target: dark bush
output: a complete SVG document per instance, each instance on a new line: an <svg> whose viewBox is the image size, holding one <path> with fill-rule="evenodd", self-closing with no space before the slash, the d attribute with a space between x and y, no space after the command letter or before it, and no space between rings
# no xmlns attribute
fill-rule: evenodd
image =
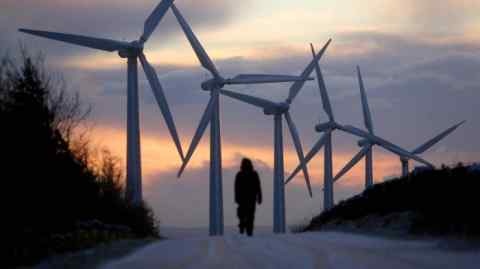
<svg viewBox="0 0 480 269"><path fill-rule="evenodd" d="M83 248L119 237L137 237L158 236L158 225L151 209L145 203L136 208L125 201L123 185L124 180L118 160L104 150L99 158L95 158L94 150L90 148L85 135L78 135L78 127L85 119L89 111L88 107L83 107L77 95L69 94L65 87L65 83L48 75L43 66L41 57L33 58L22 52L22 57L17 61L5 56L0 63L0 141L2 193L2 214L3 230L2 243L7 246L7 266L33 263L49 254ZM128 233L112 232L107 229L100 230L101 236L91 236L98 232L98 228L79 231L78 224L94 220L105 225L128 227Z"/></svg>

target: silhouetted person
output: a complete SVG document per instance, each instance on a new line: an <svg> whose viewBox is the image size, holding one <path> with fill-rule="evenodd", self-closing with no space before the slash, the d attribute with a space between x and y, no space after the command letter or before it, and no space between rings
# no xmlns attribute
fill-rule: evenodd
<svg viewBox="0 0 480 269"><path fill-rule="evenodd" d="M235 178L235 202L238 204L237 215L239 219L239 225L240 233L242 234L246 231L248 236L252 236L253 234L256 203L261 204L262 202L262 194L260 180L258 174L254 169L250 159L244 158L241 163L241 167Z"/></svg>

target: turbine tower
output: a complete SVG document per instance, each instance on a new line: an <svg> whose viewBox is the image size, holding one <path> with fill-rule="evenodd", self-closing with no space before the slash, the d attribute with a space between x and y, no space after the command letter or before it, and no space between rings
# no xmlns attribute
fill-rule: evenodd
<svg viewBox="0 0 480 269"><path fill-rule="evenodd" d="M161 85L153 67L148 62L143 52L144 46L161 20L172 4L174 0L163 0L157 6L144 23L144 32L139 39L131 42L118 41L107 39L90 37L79 35L24 29L19 29L19 31L29 34L72 44L109 52L118 52L119 57L127 59L127 135L127 171L126 198L135 205L139 205L142 201L141 157L140 144L139 110L138 89L138 58L143 68L170 133L182 161L184 158L181 145L173 119Z"/></svg>
<svg viewBox="0 0 480 269"><path fill-rule="evenodd" d="M375 136L373 126L371 115L360 69L357 65L357 72L360 88L363 113L364 123L368 131L368 133L358 129L354 130L359 134L364 134L364 139L359 141L358 144L362 148L352 159L334 178L334 182L338 180L354 166L365 156L365 189L370 188L373 184L373 151L372 153L373 146L378 145L396 154L401 158L409 159L413 159L423 163L431 167L435 167L427 161L425 161L414 154L402 149L402 148L387 141Z"/></svg>
<svg viewBox="0 0 480 269"><path fill-rule="evenodd" d="M329 40L323 48L314 58L301 74L302 81L296 82L290 87L289 96L284 102L273 102L265 99L225 90L221 90L222 94L246 103L262 108L265 115L272 115L274 119L274 175L273 179L274 195L273 203L274 207L273 218L273 229L274 233L286 233L285 201L284 179L283 138L283 122L282 117L285 117L300 163L303 164L300 169L303 170L306 183L310 196L312 196L311 186L307 169L305 163L303 151L301 143L296 126L291 118L289 111L291 104L303 86L308 77L314 69L314 65L323 55L332 40Z"/></svg>
<svg viewBox="0 0 480 269"><path fill-rule="evenodd" d="M463 121L446 130L430 140L421 145L412 151L413 154L418 155L423 153L428 150L455 130L459 127L465 123L465 121ZM409 159L404 157L400 157L400 159L402 167L402 177L407 177L409 174Z"/></svg>
<svg viewBox="0 0 480 269"><path fill-rule="evenodd" d="M213 77L201 84L202 89L210 93L211 97L198 126L178 174L179 178L180 177L192 156L208 124L210 123L210 206L209 234L212 236L222 235L224 230L223 219L222 175L220 122L219 113L219 94L221 89L226 85L254 84L265 83L272 83L296 81L303 84L301 77L281 75L245 74L226 79L222 77L214 64L193 32L191 28L176 6L171 6L173 12L188 40L202 66L210 72Z"/></svg>

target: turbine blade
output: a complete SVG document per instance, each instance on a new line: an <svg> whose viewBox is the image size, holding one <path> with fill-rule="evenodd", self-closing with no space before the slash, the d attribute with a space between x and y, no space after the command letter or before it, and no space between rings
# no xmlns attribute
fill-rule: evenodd
<svg viewBox="0 0 480 269"><path fill-rule="evenodd" d="M377 136L371 134L355 127L347 125L343 126L338 124L337 128L346 132L366 139L373 143L381 146L391 152L405 158L412 159L431 167L434 167L434 165L417 156L398 146L384 139Z"/></svg>
<svg viewBox="0 0 480 269"><path fill-rule="evenodd" d="M108 39L88 37L86 36L70 34L53 32L35 30L25 29L19 29L20 32L55 40L90 48L112 52L122 49L131 47L130 43L117 41Z"/></svg>
<svg viewBox="0 0 480 269"><path fill-rule="evenodd" d="M225 83L228 84L252 84L273 83L289 82L296 81L300 81L304 80L302 77L285 75L281 75L249 74L240 74L242 75L238 75L231 79L226 80ZM305 80L313 80L309 78L308 78Z"/></svg>
<svg viewBox="0 0 480 269"><path fill-rule="evenodd" d="M337 128L345 132L365 139L371 142L372 143L377 143L382 142L398 149L400 149L401 148L377 136L365 131L350 125L343 125L337 124Z"/></svg>
<svg viewBox="0 0 480 269"><path fill-rule="evenodd" d="M370 140L374 139L374 135L371 134L353 126L349 125L343 125L337 124L337 129L341 130L347 133L360 137L365 139Z"/></svg>
<svg viewBox="0 0 480 269"><path fill-rule="evenodd" d="M416 154L421 154L428 150L429 149L437 143L443 139L459 127L465 123L465 121L463 121L459 123L446 130L427 142L420 146L411 153Z"/></svg>
<svg viewBox="0 0 480 269"><path fill-rule="evenodd" d="M389 142L384 140L380 140L377 144L386 149L402 157L406 158L411 159L424 164L434 169L434 165L427 161L422 158L419 157Z"/></svg>
<svg viewBox="0 0 480 269"><path fill-rule="evenodd" d="M305 157L305 164L308 164L311 159L318 153L325 144L326 143L327 135L329 134L324 134L317 142L307 154ZM300 164L291 174L286 181L285 184L288 184L296 175L302 169Z"/></svg>
<svg viewBox="0 0 480 269"><path fill-rule="evenodd" d="M227 96L252 105L266 109L271 108L272 108L279 106L275 103L265 99L248 95L234 92L226 90L220 90L220 93Z"/></svg>
<svg viewBox="0 0 480 269"><path fill-rule="evenodd" d="M311 72L312 73L315 66L315 62L318 62L321 58L325 52L332 40L330 39L329 39L322 49L307 66L303 72L302 71L301 77L305 79L310 76ZM290 87L289 96L287 100L288 103L291 104L296 96L297 96L299 92L303 87L305 83L305 80L301 80L296 82Z"/></svg>
<svg viewBox="0 0 480 269"><path fill-rule="evenodd" d="M324 110L327 114L329 118L329 120L333 122L334 118L332 110L331 105L324 80L318 61L315 62L315 67L317 78L318 83L322 101L322 103ZM310 44L312 53L312 55L314 58L316 54L315 51L313 44Z"/></svg>
<svg viewBox="0 0 480 269"><path fill-rule="evenodd" d="M144 31L140 39L142 43L148 42L147 41L162 19L174 1L175 0L162 0L153 11L147 19L144 24Z"/></svg>
<svg viewBox="0 0 480 269"><path fill-rule="evenodd" d="M164 119L166 123L169 130L171 136L177 148L177 150L183 162L184 157L182 148L175 124L165 96L161 85L157 75L154 69L148 62L144 54L142 52L139 57L147 78L151 87Z"/></svg>
<svg viewBox="0 0 480 269"><path fill-rule="evenodd" d="M368 130L372 135L373 133L373 125L372 121L371 114L366 93L365 90L363 81L360 68L361 67L357 66L357 74L360 87L362 106L362 107L364 118L365 125Z"/></svg>
<svg viewBox="0 0 480 269"><path fill-rule="evenodd" d="M313 197L310 180L306 163L303 151L302 146L298 133L297 129L293 121L289 112L287 111L285 114L285 116L291 135L298 157L299 161L299 165L303 171L306 183L310 197Z"/></svg>
<svg viewBox="0 0 480 269"><path fill-rule="evenodd" d="M359 162L366 154L371 147L372 146L365 146L367 147L363 147L342 169L338 174L334 177L333 182L335 182L339 179L345 174Z"/></svg>
<svg viewBox="0 0 480 269"><path fill-rule="evenodd" d="M186 156L180 169L177 176L180 177L186 167L194 152L199 143L199 142L212 118L213 114L213 110L215 103L216 98L211 98L205 110L198 127L194 135Z"/></svg>
<svg viewBox="0 0 480 269"><path fill-rule="evenodd" d="M184 32L187 38L198 58L202 66L206 69L211 72L211 73L215 78L219 78L220 75L212 61L195 35L185 19L180 12L176 7L175 4L171 4L171 8L173 12Z"/></svg>

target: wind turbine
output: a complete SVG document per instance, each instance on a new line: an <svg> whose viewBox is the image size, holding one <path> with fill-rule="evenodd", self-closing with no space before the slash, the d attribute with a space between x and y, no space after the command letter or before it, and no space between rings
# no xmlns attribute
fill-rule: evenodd
<svg viewBox="0 0 480 269"><path fill-rule="evenodd" d="M418 155L423 153L432 147L451 133L459 127L465 123L465 121L463 121L451 127L430 140L421 145L412 151L412 154ZM409 174L409 159L405 157L400 157L400 159L402 167L402 177L407 177Z"/></svg>
<svg viewBox="0 0 480 269"><path fill-rule="evenodd" d="M223 78L197 38L189 25L175 5L171 6L173 12L185 34L199 61L203 67L209 71L213 77L201 84L201 88L210 93L211 97L198 126L178 174L179 178L180 177L192 156L208 124L210 123L210 217L209 232L211 236L223 234L223 208L222 185L221 146L219 109L219 94L222 88L226 85L272 83L296 81L296 84L304 84L304 79L296 76L276 75L248 74L238 75L232 78Z"/></svg>
<svg viewBox="0 0 480 269"><path fill-rule="evenodd" d="M324 156L324 210L327 210L333 207L334 203L334 197L333 184L335 180L332 175L332 133L337 129L356 136L362 137L373 143L378 144L390 151L402 156L409 156L407 157L429 165L431 164L389 142L370 133L365 132L355 127L347 125L343 125L336 122L331 105L320 66L317 61L316 66L315 66L323 108L329 118L329 122L316 125L315 130L320 133L324 132L324 134L314 145L305 157L305 162L308 163L325 145ZM287 180L285 184L291 181L298 173L301 169L302 164L300 164L292 173ZM314 56L315 52L313 45L311 45L312 53Z"/></svg>
<svg viewBox="0 0 480 269"><path fill-rule="evenodd" d="M299 160L302 165L301 168L304 174L306 183L310 196L312 196L311 186L307 169L305 164L303 151L298 132L289 112L291 104L303 86L305 81L313 70L315 64L323 55L331 41L330 39L323 48L314 58L301 74L303 80L296 82L291 86L288 98L283 102L273 102L265 99L238 93L226 90L220 90L221 94L225 95L243 102L262 108L265 115L273 115L274 121L274 175L273 179L274 193L273 206L274 204L273 221L273 229L275 233L285 233L286 229L285 206L284 176L283 141L283 123L282 116L286 120Z"/></svg>
<svg viewBox="0 0 480 269"><path fill-rule="evenodd" d="M338 180L354 166L365 156L365 187L370 188L373 184L373 146L378 145L396 154L401 158L409 159L413 159L423 163L431 167L435 167L427 161L425 161L414 154L402 149L402 148L387 141L375 136L373 128L373 124L367 98L361 73L360 69L357 65L357 72L360 88L364 122L367 129L368 133L358 129L354 130L359 134L363 134L364 139L359 141L358 144L362 148L352 159L334 178L334 182Z"/></svg>
<svg viewBox="0 0 480 269"><path fill-rule="evenodd" d="M323 146L325 147L324 152L324 205L325 209L330 209L333 205L334 201L333 196L332 151L332 133L336 130L338 125L335 120L328 94L326 88L324 80L318 61L315 61L315 67L319 89L322 101L323 109L328 116L329 120L328 122L317 125L315 129L318 132L324 132L324 134L320 140L316 143L310 152L306 155L305 160L307 164L320 150ZM302 164L300 164L292 173L284 184L289 183L297 174L301 170ZM315 50L313 44L310 44L313 57L315 57Z"/></svg>
<svg viewBox="0 0 480 269"><path fill-rule="evenodd" d="M127 127L127 173L126 198L135 205L141 204L142 198L141 160L140 145L139 112L138 95L138 64L137 59L139 59L149 82L175 145L182 160L184 159L182 149L173 119L161 85L153 67L148 62L143 52L144 46L159 23L172 4L174 0L163 0L157 6L146 20L144 26L144 30L139 40L128 42L70 34L24 29L19 29L19 31L29 34L81 46L109 52L117 52L121 58L127 58Z"/></svg>

